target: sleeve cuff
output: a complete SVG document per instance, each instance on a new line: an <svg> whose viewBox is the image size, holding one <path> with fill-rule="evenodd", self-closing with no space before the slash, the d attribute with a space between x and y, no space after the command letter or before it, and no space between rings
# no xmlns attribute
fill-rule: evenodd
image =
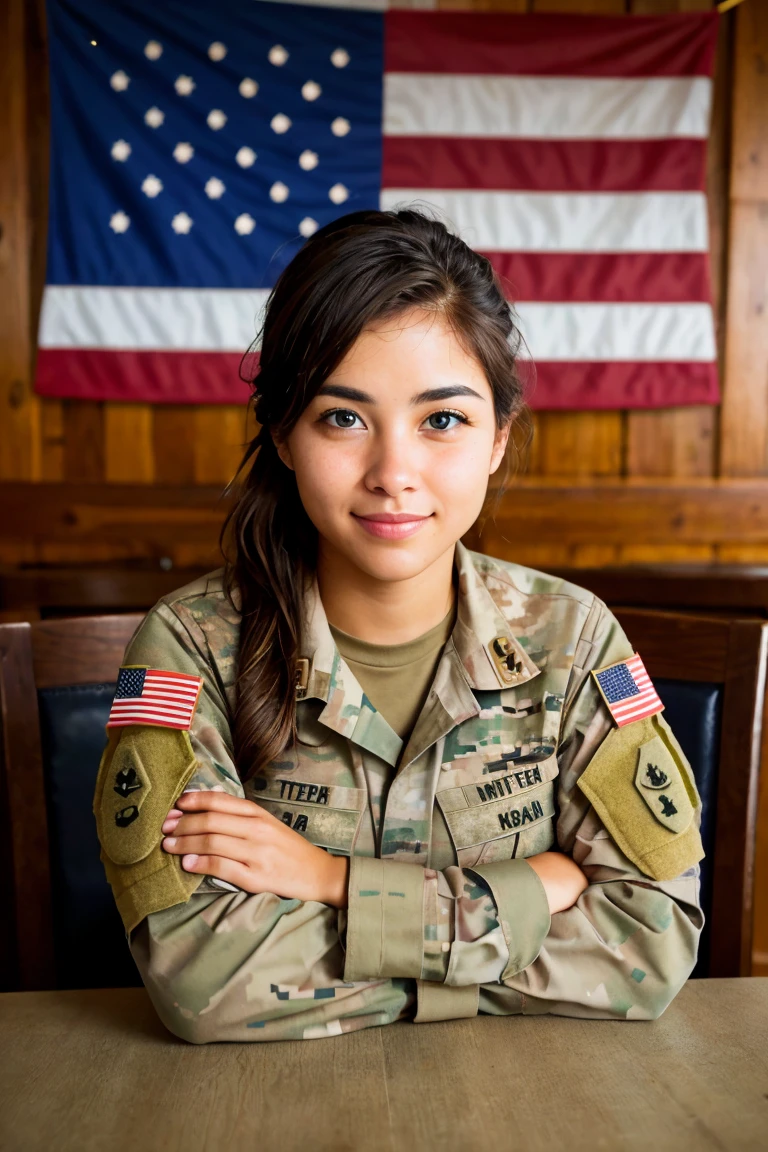
<svg viewBox="0 0 768 1152"><path fill-rule="evenodd" d="M368 857L354 856L350 859L344 980L348 982L385 978L421 978L424 946L423 912L424 890L424 868L410 864Z"/></svg>
<svg viewBox="0 0 768 1152"><path fill-rule="evenodd" d="M551 920L546 892L537 874L524 858L478 865L464 870L477 874L489 887L497 909L498 919L509 950L509 961L501 976L502 981L523 970L536 959L550 928Z"/></svg>

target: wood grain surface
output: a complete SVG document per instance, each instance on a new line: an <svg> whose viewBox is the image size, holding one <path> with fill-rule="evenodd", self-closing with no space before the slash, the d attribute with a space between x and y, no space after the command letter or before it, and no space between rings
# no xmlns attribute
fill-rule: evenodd
<svg viewBox="0 0 768 1152"><path fill-rule="evenodd" d="M159 1022L143 988L7 994L0 997L0 1147L17 1152L120 1152L124 1149L171 1152L315 1152L392 1152L414 1148L467 1152L489 1148L584 1150L753 1150L765 1147L768 1130L768 980L690 981L658 1022L592 1021L551 1017L488 1017L420 1026L404 1023L315 1042L190 1045L171 1036Z"/></svg>

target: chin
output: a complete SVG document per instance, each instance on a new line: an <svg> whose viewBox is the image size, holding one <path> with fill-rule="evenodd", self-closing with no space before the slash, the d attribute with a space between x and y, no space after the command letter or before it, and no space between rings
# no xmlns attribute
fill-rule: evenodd
<svg viewBox="0 0 768 1152"><path fill-rule="evenodd" d="M388 542L380 546L345 551L348 560L368 576L384 582L392 582L409 579L418 576L433 564L453 543L448 543L442 548L429 550L408 548L403 544L398 545Z"/></svg>

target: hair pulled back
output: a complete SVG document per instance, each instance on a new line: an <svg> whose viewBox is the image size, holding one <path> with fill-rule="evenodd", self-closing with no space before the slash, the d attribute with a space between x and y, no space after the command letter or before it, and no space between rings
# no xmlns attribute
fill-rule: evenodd
<svg viewBox="0 0 768 1152"><path fill-rule="evenodd" d="M444 224L416 210L362 211L345 215L315 233L280 275L267 302L258 370L251 382L258 433L246 449L239 473L237 496L224 528L227 592L242 614L234 724L235 762L244 781L281 755L295 741L295 663L300 648L304 597L317 561L317 533L301 503L293 471L280 462L273 438L286 438L313 397L367 325L387 319L414 307L440 312L464 346L482 365L492 391L497 427L503 427L526 411L516 360L521 338L490 262L449 231ZM524 441L530 436L526 418L522 422Z"/></svg>

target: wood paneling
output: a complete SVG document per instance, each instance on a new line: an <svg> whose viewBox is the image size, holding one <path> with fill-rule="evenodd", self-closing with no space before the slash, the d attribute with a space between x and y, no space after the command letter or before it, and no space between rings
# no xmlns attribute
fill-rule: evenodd
<svg viewBox="0 0 768 1152"><path fill-rule="evenodd" d="M763 3L742 3L734 12L736 26L733 101L729 275L724 403L722 411L721 469L726 475L762 475L768 473L768 258L768 51L768 7Z"/></svg>
<svg viewBox="0 0 768 1152"><path fill-rule="evenodd" d="M0 199L0 382L0 478L38 479L40 470L39 402L31 393L32 344L30 338L31 322L29 194L27 158L27 55L25 49L25 31L24 0L7 0L0 8Z"/></svg>

